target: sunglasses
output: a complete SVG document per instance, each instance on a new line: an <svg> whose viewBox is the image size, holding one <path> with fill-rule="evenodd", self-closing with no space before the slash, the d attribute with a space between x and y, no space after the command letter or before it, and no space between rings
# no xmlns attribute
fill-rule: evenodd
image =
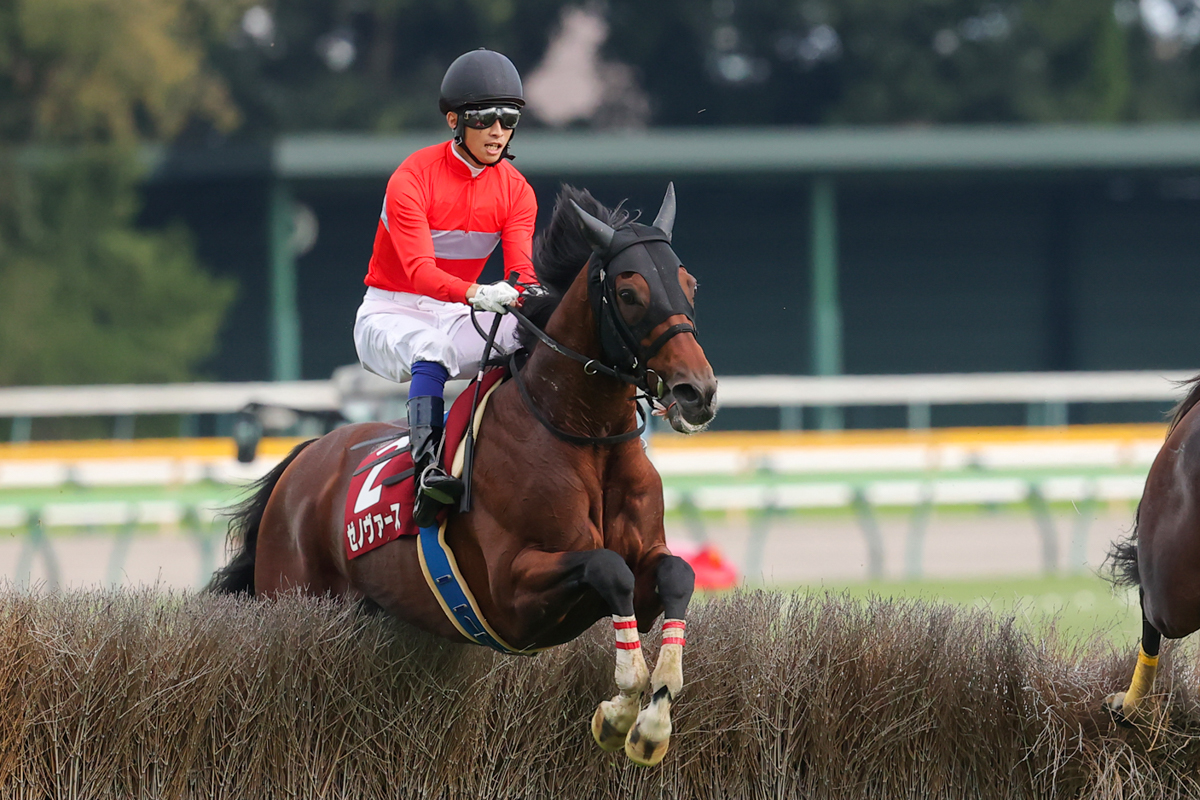
<svg viewBox="0 0 1200 800"><path fill-rule="evenodd" d="M468 127L476 129L487 129L492 127L497 120L501 125L504 129L514 129L518 124L521 114L520 109L515 107L492 107L490 108L465 110L461 112L464 124Z"/></svg>

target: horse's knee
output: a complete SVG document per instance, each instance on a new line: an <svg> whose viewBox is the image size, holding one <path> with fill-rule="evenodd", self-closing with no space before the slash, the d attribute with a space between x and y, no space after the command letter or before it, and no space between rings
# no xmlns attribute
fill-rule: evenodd
<svg viewBox="0 0 1200 800"><path fill-rule="evenodd" d="M694 590L695 578L694 570L688 563L678 556L669 555L664 557L657 566L656 574L659 596L663 605L665 619L683 619Z"/></svg>
<svg viewBox="0 0 1200 800"><path fill-rule="evenodd" d="M583 581L597 592L608 604L613 614L624 616L632 616L635 581L634 575L621 556L610 550L603 549L589 552L583 571Z"/></svg>

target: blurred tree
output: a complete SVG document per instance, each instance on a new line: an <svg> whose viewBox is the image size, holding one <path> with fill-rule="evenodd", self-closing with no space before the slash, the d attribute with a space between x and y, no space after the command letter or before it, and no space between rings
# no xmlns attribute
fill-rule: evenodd
<svg viewBox="0 0 1200 800"><path fill-rule="evenodd" d="M378 132L442 125L436 102L443 73L452 60L468 50L484 46L507 54L526 76L541 58L565 0L446 0L436 3L405 0L292 0L286 3L265 3L249 8L238 31L213 47L213 60L227 80L245 120L243 135L263 137L280 132L303 130L356 130Z"/></svg>
<svg viewBox="0 0 1200 800"><path fill-rule="evenodd" d="M608 14L611 31L606 48L608 56L635 66L651 101L656 124L723 124L1095 122L1194 118L1200 114L1200 6L1192 2L1113 0L1014 0L983 4L969 0L808 0L782 3L769 0L669 0L651 5L630 0L610 0ZM1147 9L1157 9L1162 21L1155 23Z"/></svg>
<svg viewBox="0 0 1200 800"><path fill-rule="evenodd" d="M228 129L238 118L220 80L204 63L207 40L239 19L239 0L0 0L0 384L185 380L211 352L234 286L211 277L198 263L182 227L156 232L137 230L139 164L136 146L148 140L171 138L197 117Z"/></svg>

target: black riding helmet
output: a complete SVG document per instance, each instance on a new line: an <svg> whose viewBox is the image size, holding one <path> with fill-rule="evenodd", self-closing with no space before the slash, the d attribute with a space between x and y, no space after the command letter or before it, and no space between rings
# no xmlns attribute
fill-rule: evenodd
<svg viewBox="0 0 1200 800"><path fill-rule="evenodd" d="M441 84L439 107L442 114L452 112L459 113L459 120L455 132L455 144L462 144L464 124L461 112L464 108L503 104L513 105L521 109L525 104L520 76L512 62L503 54L482 48L460 55L448 68ZM497 165L504 158L513 158L506 147L501 159L497 160ZM484 164L471 153L472 158L478 163Z"/></svg>

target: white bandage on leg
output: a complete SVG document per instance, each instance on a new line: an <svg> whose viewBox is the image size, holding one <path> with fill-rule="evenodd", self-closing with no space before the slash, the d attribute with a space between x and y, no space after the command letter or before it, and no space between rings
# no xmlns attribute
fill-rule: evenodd
<svg viewBox="0 0 1200 800"><path fill-rule="evenodd" d="M675 645L682 647L685 645L686 621L677 619L666 619L663 624L663 636L662 643L664 646L669 645Z"/></svg>
<svg viewBox="0 0 1200 800"><path fill-rule="evenodd" d="M615 680L619 689L625 694L641 690L648 676L648 670L641 647L636 618L631 616L612 615L615 634L616 660Z"/></svg>
<svg viewBox="0 0 1200 800"><path fill-rule="evenodd" d="M683 679L682 672L682 654L686 639L686 621L677 619L668 619L663 622L662 643L658 660L651 681L651 691L653 692L665 685L673 697L677 697L682 688Z"/></svg>

